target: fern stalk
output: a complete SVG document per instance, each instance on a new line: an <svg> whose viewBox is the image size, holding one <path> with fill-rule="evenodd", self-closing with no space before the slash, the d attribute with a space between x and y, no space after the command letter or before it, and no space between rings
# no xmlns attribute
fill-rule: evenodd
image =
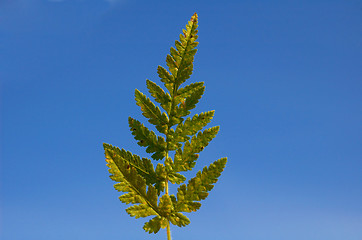
<svg viewBox="0 0 362 240"><path fill-rule="evenodd" d="M167 240L172 240L171 235L170 220L167 220L168 224L167 222ZM166 179L165 184L165 194L168 195L169 195L169 192L168 179ZM166 152L166 160L168 157L168 152Z"/></svg>
<svg viewBox="0 0 362 240"><path fill-rule="evenodd" d="M126 204L133 204L125 210L131 216L137 218L153 216L150 220L144 224L143 229L149 233L156 233L162 228L166 228L167 239L171 240L171 224L181 227L188 225L190 221L183 213L196 212L201 206L201 200L205 200L217 181L225 167L227 159L222 158L205 167L185 184L186 177L181 172L193 170L200 153L219 132L219 126L204 129L214 116L214 111L204 112L184 119L189 115L203 95L205 87L203 82L195 82L183 87L180 86L192 75L194 56L196 54L198 17L195 12L180 36L179 41L175 41L175 48L170 48L170 53L166 58L167 70L159 65L157 72L167 91L152 81L148 80L146 82L149 93L160 106L156 106L146 95L136 89L135 94L136 103L141 109L142 113L155 128L165 137L159 136L137 120L129 117L129 126L132 134L139 145L146 148L146 152L150 154L153 161L165 161L154 166L150 159L141 157L123 149L104 143L105 155L110 174L110 178L116 182L114 186L116 190L123 192L119 199ZM169 194L169 183L179 185L176 194ZM173 158L169 153L174 152Z"/></svg>
<svg viewBox="0 0 362 240"><path fill-rule="evenodd" d="M167 231L167 240L172 240L171 236L170 223L168 220Z"/></svg>

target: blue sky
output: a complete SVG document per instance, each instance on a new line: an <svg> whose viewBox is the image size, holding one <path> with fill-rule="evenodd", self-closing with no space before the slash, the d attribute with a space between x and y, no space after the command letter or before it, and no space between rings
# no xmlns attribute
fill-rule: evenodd
<svg viewBox="0 0 362 240"><path fill-rule="evenodd" d="M196 56L194 73L188 82L205 81L206 92L193 114L215 109L215 117L209 126L221 125L220 133L200 155L195 171L223 156L229 157L227 168L198 213L188 214L191 224L185 228L172 227L173 239L318 240L362 240L362 105L361 56L362 2L357 0L325 1L195 1L66 0L62 1L28 0L2 0L0 5L1 154L0 171L1 203L0 238L6 240L31 240L166 239L165 230L156 235L150 235L142 230L144 219L131 219L124 210L126 206L116 198L120 195L113 188L105 165L102 143L107 142L146 157L145 150L137 145L128 129L127 119L129 115L146 123L134 101L134 88L147 93L145 81L149 79L159 83L156 69L159 64L165 66L166 55L193 12L199 13L199 50Z"/></svg>

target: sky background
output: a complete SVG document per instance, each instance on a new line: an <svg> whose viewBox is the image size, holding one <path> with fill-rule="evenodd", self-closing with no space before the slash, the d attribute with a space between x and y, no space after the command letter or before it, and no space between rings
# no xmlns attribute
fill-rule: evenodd
<svg viewBox="0 0 362 240"><path fill-rule="evenodd" d="M134 88L147 94L146 78L160 84L156 71L158 65L166 66L165 57L193 13L199 13L199 45L195 60L194 73L188 82L205 81L206 88L204 96L192 113L216 110L214 119L208 126L221 125L219 134L202 153L192 174L219 158L228 156L227 167L216 185L197 213L187 214L192 223L185 228L172 227L173 239L274 240L362 240L362 47L362 2L357 0L269 1L215 1L65 0L61 1L31 0L0 0L0 77L1 95L0 236L1 240L61 240L140 239L157 240L166 239L166 230L150 235L142 230L145 219L133 219L123 210L127 207L117 199L120 194L114 190L105 164L102 142L110 143L146 157L145 149L138 146L129 131L127 120L129 115L147 123L134 100Z"/></svg>

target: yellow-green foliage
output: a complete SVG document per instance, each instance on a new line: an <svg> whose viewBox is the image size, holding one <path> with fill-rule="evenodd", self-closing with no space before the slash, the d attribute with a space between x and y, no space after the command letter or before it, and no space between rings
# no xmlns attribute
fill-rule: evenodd
<svg viewBox="0 0 362 240"><path fill-rule="evenodd" d="M164 111L157 106L144 94L136 89L135 94L136 103L141 109L143 114L156 128L163 136L158 136L139 121L129 117L129 127L139 146L146 147L146 152L151 154L152 159L157 161L164 160L163 164L158 162L155 169L151 159L142 158L132 153L105 143L103 144L105 151L107 165L111 174L111 179L117 182L114 186L116 190L123 192L119 199L126 204L132 204L126 210L129 215L136 218L154 216L143 226L144 230L150 233L156 233L162 228L169 228L171 223L180 227L188 225L191 221L181 212L195 212L201 207L200 201L205 199L214 186L225 166L227 159L221 158L197 173L195 177L189 180L187 184L182 184L187 178L179 172L192 170L195 165L200 153L218 133L220 127L203 128L213 119L214 111L204 112L184 119L196 105L203 95L205 88L203 82L192 83L186 86L180 87L192 75L194 55L196 54L198 17L195 12L180 36L179 41L174 42L176 49L172 47L166 59L168 70L160 66L158 68L158 74L168 92L164 91L160 86L150 80L146 82L149 93ZM168 192L168 183L181 184L175 195ZM169 155L174 152L173 158Z"/></svg>

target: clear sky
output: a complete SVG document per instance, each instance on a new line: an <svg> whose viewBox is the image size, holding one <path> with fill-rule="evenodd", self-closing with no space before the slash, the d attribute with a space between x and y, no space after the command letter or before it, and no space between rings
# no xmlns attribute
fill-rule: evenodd
<svg viewBox="0 0 362 240"><path fill-rule="evenodd" d="M221 125L220 133L201 154L194 170L198 170L219 158L228 156L228 163L226 169L200 210L193 214L187 214L192 223L185 228L172 227L173 240L221 239L226 240L362 240L362 47L362 2L355 0L226 1L66 0L0 0L1 173L0 174L1 213L0 238L4 240L41 240L166 239L165 229L155 236L141 230L145 219L133 219L123 210L127 207L116 198L120 195L114 189L105 165L102 143L107 142L143 156L149 156L137 145L128 128L127 117L132 116L146 123L134 101L134 88L147 94L146 79L160 83L156 70L158 65L166 66L165 57L193 13L199 14L199 50L195 58L194 73L188 82L204 81L206 86L205 94L193 113L215 110L215 118L208 126Z"/></svg>

